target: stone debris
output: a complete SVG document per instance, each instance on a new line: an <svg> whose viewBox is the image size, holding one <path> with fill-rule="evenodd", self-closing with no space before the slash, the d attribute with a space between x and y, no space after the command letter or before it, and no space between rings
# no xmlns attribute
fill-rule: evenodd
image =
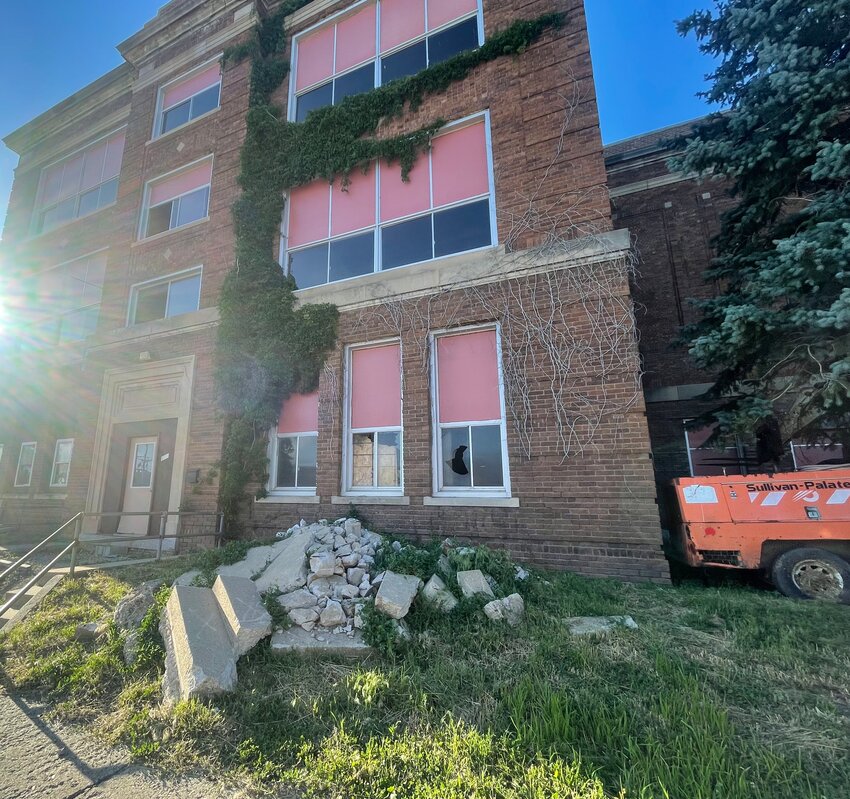
<svg viewBox="0 0 850 799"><path fill-rule="evenodd" d="M230 636L234 651L237 657L248 652L261 640L271 634L273 624L272 619L262 602L254 582L244 578L223 576L219 575L214 584L212 590L227 624L226 628Z"/></svg>
<svg viewBox="0 0 850 799"><path fill-rule="evenodd" d="M448 613L452 611L458 604L458 600L447 587L445 583L436 573L428 581L425 585L422 591L423 598L443 612Z"/></svg>
<svg viewBox="0 0 850 799"><path fill-rule="evenodd" d="M319 622L321 626L333 628L346 624L347 616L342 606L337 600L329 600L324 609L320 615Z"/></svg>
<svg viewBox="0 0 850 799"><path fill-rule="evenodd" d="M407 615L411 605L423 584L421 578L411 575L397 574L391 571L386 571L375 599L375 606L377 610L394 619L400 619Z"/></svg>
<svg viewBox="0 0 850 799"><path fill-rule="evenodd" d="M479 569L473 569L475 570L457 571L457 581L463 595L468 598L478 595L482 595L495 598L495 595L487 578Z"/></svg>
<svg viewBox="0 0 850 799"><path fill-rule="evenodd" d="M318 603L318 599L316 595L305 589L298 589L292 592L278 596L277 601L285 610L290 611L295 609L314 608Z"/></svg>
<svg viewBox="0 0 850 799"><path fill-rule="evenodd" d="M201 576L201 571L198 569L192 569L182 574L176 578L172 584L172 586L179 585L193 585L196 579Z"/></svg>
<svg viewBox="0 0 850 799"><path fill-rule="evenodd" d="M524 601L518 593L514 593L504 598L494 600L486 604L483 609L486 616L493 621L505 621L512 627L518 626L521 622L524 614Z"/></svg>
<svg viewBox="0 0 850 799"><path fill-rule="evenodd" d="M122 631L129 631L137 629L147 613L154 604L156 592L164 584L162 580L152 580L140 584L119 601L113 615L113 620L117 628Z"/></svg>
<svg viewBox="0 0 850 799"><path fill-rule="evenodd" d="M619 616L581 617L572 617L564 619L564 623L568 626L570 634L578 636L585 635L604 635L619 627L635 630L639 628L633 617L626 615Z"/></svg>
<svg viewBox="0 0 850 799"><path fill-rule="evenodd" d="M92 622L88 623L81 623L76 626L74 636L75 640L82 642L90 642L96 640L107 634L109 628L107 623L100 622Z"/></svg>
<svg viewBox="0 0 850 799"><path fill-rule="evenodd" d="M278 655L294 654L324 656L338 656L360 658L368 657L373 651L365 642L359 632L348 635L333 635L326 632L318 633L312 633L300 627L293 627L289 629L277 631L272 637L270 645L271 652Z"/></svg>
<svg viewBox="0 0 850 799"><path fill-rule="evenodd" d="M305 530L286 539L280 544L274 545L278 550L276 555L256 579L257 588L262 594L271 589L286 593L292 591L305 585L307 581L307 569L305 559L307 549L312 541L312 532Z"/></svg>

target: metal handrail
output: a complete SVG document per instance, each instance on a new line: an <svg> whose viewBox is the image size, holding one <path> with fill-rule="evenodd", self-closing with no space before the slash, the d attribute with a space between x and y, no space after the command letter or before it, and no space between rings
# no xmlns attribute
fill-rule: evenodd
<svg viewBox="0 0 850 799"><path fill-rule="evenodd" d="M24 594L68 552L74 549L78 542L72 540L68 545L22 587L15 592L0 608L0 616L13 606L20 596Z"/></svg>
<svg viewBox="0 0 850 799"><path fill-rule="evenodd" d="M37 552L73 522L74 532L72 541L8 600L0 608L0 616L9 608L64 556L70 552L71 558L68 574L71 578L75 577L83 518L90 517L137 516L159 517L159 533L155 536L134 536L98 537L97 544L126 543L130 541L157 541L156 560L161 560L164 540L173 538L179 540L213 536L218 547L223 536L224 514L220 512L213 513L207 512L159 511L155 512L80 512L76 514L44 539L25 555L0 573L0 581L20 568L28 558ZM166 525L169 516L212 516L218 519L217 529L212 533L166 533Z"/></svg>
<svg viewBox="0 0 850 799"><path fill-rule="evenodd" d="M17 561L5 569L0 575L0 581L8 575L16 570L30 557L41 549L41 548L73 522L77 521L82 514L79 513L67 521L44 539Z"/></svg>

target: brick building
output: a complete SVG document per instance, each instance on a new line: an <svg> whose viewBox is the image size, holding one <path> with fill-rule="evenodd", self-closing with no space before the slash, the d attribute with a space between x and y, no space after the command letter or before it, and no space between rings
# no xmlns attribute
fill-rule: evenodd
<svg viewBox="0 0 850 799"><path fill-rule="evenodd" d="M711 429L686 430L685 422L713 408L715 403L702 396L711 385L711 376L693 366L684 347L677 343L683 326L697 321L698 310L691 301L711 297L717 288L704 277L713 256L712 241L719 231L721 217L734 203L723 180L697 180L695 176L672 172L667 165L672 152L669 142L692 129L693 121L651 132L604 147L614 225L631 231L639 259L632 285L640 333L640 350L644 372L644 393L657 482L661 485L674 477L749 473L775 469L795 470L819 464L844 461L844 449L836 432L826 433L822 442L812 443L790 441L776 458L776 441L762 448L756 435L707 444ZM662 504L662 522L667 517Z"/></svg>
<svg viewBox="0 0 850 799"><path fill-rule="evenodd" d="M381 133L409 132L438 118L448 121L403 183L398 167L378 162L345 187L320 180L289 192L276 248L281 266L296 278L300 303L332 302L340 309L339 338L314 395L289 397L269 438L270 476L265 498L247 501L240 522L243 534L268 535L300 518L335 518L354 505L373 525L412 535L450 535L507 548L515 557L548 567L637 579L665 579L628 274L631 255L629 232L612 222L586 29L581 0L360 0L314 0L286 19L292 73L275 98L289 120L473 48L514 21L565 11L565 27L549 30L521 55L488 61ZM231 216L246 125L250 63L220 67L221 54L278 5L257 0L173 0L119 49L125 63L4 139L20 156L3 241L4 273L19 319L14 342L6 342L3 371L17 386L3 399L0 466L1 523L41 534L76 512L215 511L224 419L215 399L214 366L219 295L225 274L233 267L234 237ZM86 520L86 531L145 535L157 521L118 515Z"/></svg>

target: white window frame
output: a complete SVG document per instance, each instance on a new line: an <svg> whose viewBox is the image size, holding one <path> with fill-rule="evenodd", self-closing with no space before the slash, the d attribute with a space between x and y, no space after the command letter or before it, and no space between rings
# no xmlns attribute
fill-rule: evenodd
<svg viewBox="0 0 850 799"><path fill-rule="evenodd" d="M345 346L345 370L343 442L342 496L403 496L405 484L404 443L404 364L400 338L389 338ZM401 424L397 427L351 428L352 378L352 353L357 350L368 349L396 343L399 347L400 415ZM397 432L399 436L399 454L400 462L398 486L353 486L353 435L375 433L373 453L373 481L377 480L378 434L383 432Z"/></svg>
<svg viewBox="0 0 850 799"><path fill-rule="evenodd" d="M276 426L270 435L269 450L270 471L267 491L270 496L317 496L317 486L305 486L283 487L277 486L278 448L280 439L289 438L296 438L296 444L295 462L296 484L298 477L298 455L302 437L315 437L318 445L318 431L305 431L289 433L278 433ZM316 465L317 475L316 480L318 484L318 446L317 448Z"/></svg>
<svg viewBox="0 0 850 799"><path fill-rule="evenodd" d="M178 272L134 284L130 288L127 316L125 326L129 327L139 324L143 324L173 318L182 314L171 316L167 316L168 305L172 283L197 275L199 277L197 305L195 309L186 314L199 311L203 279L203 268L201 264ZM161 284L168 284L166 300L166 314L158 319L143 323L134 322L139 292Z"/></svg>
<svg viewBox="0 0 850 799"><path fill-rule="evenodd" d="M14 488L26 488L31 487L37 452L37 441L28 441L21 443L16 471L14 481ZM32 463L30 467L30 472L29 479L26 483L20 482L19 478L24 450L29 447L32 447Z"/></svg>
<svg viewBox="0 0 850 799"><path fill-rule="evenodd" d="M67 488L70 481L70 470L73 457L73 452L75 439L71 438L57 439L54 450L54 456L51 471L50 480L49 484L51 488ZM64 484L56 482L56 466L67 463L68 469L67 480ZM61 463L57 460L61 444L70 444L71 451L67 461L62 461Z"/></svg>
<svg viewBox="0 0 850 799"><path fill-rule="evenodd" d="M429 334L431 379L432 447L432 489L434 497L456 497L511 498L510 466L508 456L506 412L502 355L501 325L497 323L474 325L433 331ZM439 418L439 387L437 342L439 338L467 333L481 332L495 330L498 383L501 419L467 422L440 423ZM503 481L503 487L442 487L442 469L445 458L442 447L442 432L444 428L482 427L499 425L501 446Z"/></svg>
<svg viewBox="0 0 850 799"><path fill-rule="evenodd" d="M180 173L187 171L207 161L211 162L211 176L214 169L214 156L210 155L201 158L149 180L145 185L143 197L143 201L138 232L138 241L148 241L209 220L211 200L211 181L190 191L182 193L166 201L161 202L154 206L150 206L150 196L153 185ZM207 207L205 216L182 225L172 227L154 234L146 235L150 210L165 204L179 202L180 199L203 189L207 189ZM173 206L171 214L173 219L175 215L175 209Z"/></svg>
<svg viewBox="0 0 850 799"><path fill-rule="evenodd" d="M372 63L374 67L373 89L381 87L381 60L432 36L474 17L477 19L479 49L485 42L483 11L483 0L477 0L476 10L432 30L428 30L428 4L425 0L425 33L398 45L385 53L380 53L380 23L381 19L380 6L381 0L361 0L305 29L293 37L291 45L290 76L287 107L287 121L296 121L296 106L298 97ZM334 44L334 58L333 71L330 77L310 85L296 92L296 81L300 40L321 28L338 23L342 18L353 14L370 3L376 5L375 56L336 74L336 33ZM335 85L332 89L332 104L334 99Z"/></svg>
<svg viewBox="0 0 850 799"><path fill-rule="evenodd" d="M101 284L101 299L96 303L81 306L62 313L50 315L31 323L27 323L27 327L31 329L52 321L58 321L57 336L55 341L47 346L60 347L66 345L74 345L86 340L88 337L81 339L62 340L62 320L76 313L94 308L98 308L98 323L100 315L100 310L103 300L102 296L103 284ZM68 260L33 273L29 276L36 279L52 271L68 268L72 264L107 252L109 248L101 248L84 255ZM108 263L104 270L104 283L105 281L105 272L108 267ZM95 323L95 333L97 327L97 323Z"/></svg>
<svg viewBox="0 0 850 799"><path fill-rule="evenodd" d="M173 85L188 79L210 67L213 63L221 61L224 53L220 53L194 68L176 77L161 85L158 90L151 140L155 140L165 137L215 113L221 108L221 97L222 77L220 76L218 84L219 88L219 101L217 106L209 111L190 119L186 122L164 133L160 133L165 113L175 107L187 101L191 102L194 97L211 88L216 84L212 85L169 107L163 107L165 92Z"/></svg>
<svg viewBox="0 0 850 799"><path fill-rule="evenodd" d="M122 125L76 149L46 164L41 168L35 202L30 223L30 234L34 237L49 234L76 221L89 217L116 204L118 197L118 192L116 187L116 199L109 203L84 214L79 214L80 200L83 195L100 188L108 182L120 179L120 173L108 181L103 180L95 186L71 196L60 202L47 207L42 206L41 201L44 188L44 178L48 169L62 162L69 161L79 154L94 148L103 141L127 129L127 125ZM41 230L41 219L48 209L74 198L74 216L46 230Z"/></svg>
<svg viewBox="0 0 850 799"><path fill-rule="evenodd" d="M431 150L418 157L428 159L430 190L430 207L427 211L414 213L381 223L380 182L383 165L380 159L374 164L376 185L375 194L375 214L376 224L292 248L288 246L291 207L290 194L286 198L280 250L280 264L285 274L289 275L289 258L291 254L326 244L330 247L332 243L373 232L373 270L364 274L311 286L304 290L345 283L385 271L391 272L427 263L437 263L446 258L489 250L498 245L498 232L495 197L495 184L490 117L488 109L449 123L442 128L435 138L481 122L484 122L488 177L488 193L434 208L433 199L433 175ZM432 249L433 245L433 214L484 201L489 202L490 243L478 247L382 270L382 229L392 227L419 218L430 216L432 220ZM332 212L332 192L339 190L332 184L327 187L331 198L328 210L328 230L330 230L330 216Z"/></svg>

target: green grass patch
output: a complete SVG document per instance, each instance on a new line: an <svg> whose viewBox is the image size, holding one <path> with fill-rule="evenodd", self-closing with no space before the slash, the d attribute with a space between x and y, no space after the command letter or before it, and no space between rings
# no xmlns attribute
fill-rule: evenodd
<svg viewBox="0 0 850 799"><path fill-rule="evenodd" d="M125 743L137 756L175 770L199 765L222 779L295 795L352 799L490 799L604 799L831 799L845 795L850 773L850 608L788 600L769 592L731 586L723 588L638 586L566 575L538 575L514 584L512 565L497 552L480 550L451 558L457 568L485 567L504 589L520 590L526 602L526 622L516 630L491 624L481 615L481 601L464 601L448 617L416 602L406 620L412 636L400 642L388 622L367 612L367 634L380 652L364 663L273 656L263 644L240 661L237 691L206 703L188 702L167 711L158 705L162 655L154 609L142 625L143 655L131 670L120 661L121 637L114 631L96 645L73 641L76 623L101 619L132 584L159 575L168 580L199 562L198 558L97 573L61 584L35 614L0 641L0 659L9 687L47 695L64 715L87 720L111 741ZM641 627L594 639L570 638L562 621L566 616L631 614ZM407 548L383 555L381 566L428 575L443 554L437 543L423 551ZM235 544L228 552L205 556L207 572L215 559L236 557L242 550Z"/></svg>

